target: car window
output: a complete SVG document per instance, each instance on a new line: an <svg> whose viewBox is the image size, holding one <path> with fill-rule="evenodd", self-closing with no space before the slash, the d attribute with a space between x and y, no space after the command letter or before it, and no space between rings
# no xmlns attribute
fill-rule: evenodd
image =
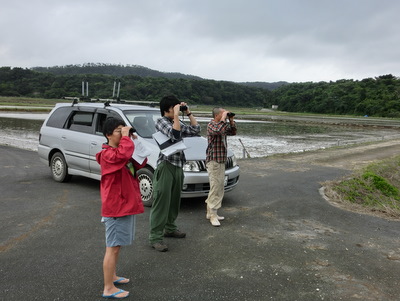
<svg viewBox="0 0 400 301"><path fill-rule="evenodd" d="M155 124L158 118L160 118L160 113L157 111L124 111L124 113L127 118L131 124L136 130L139 135L144 138L151 138L152 134L156 132L155 128Z"/></svg>
<svg viewBox="0 0 400 301"><path fill-rule="evenodd" d="M72 108L70 107L60 107L53 112L49 118L46 124L46 126L58 128L63 128L69 115L71 114L72 110Z"/></svg>
<svg viewBox="0 0 400 301"><path fill-rule="evenodd" d="M93 112L89 112L75 111L71 116L68 122L67 127L67 128L71 130L76 131L87 133L92 133L92 126L94 114Z"/></svg>
<svg viewBox="0 0 400 301"><path fill-rule="evenodd" d="M103 136L103 127L105 122L108 117L112 117L121 119L121 117L116 113L112 112L102 113L104 112L99 112L95 115L97 116L96 118L95 125L96 123L95 130L96 135L98 135Z"/></svg>

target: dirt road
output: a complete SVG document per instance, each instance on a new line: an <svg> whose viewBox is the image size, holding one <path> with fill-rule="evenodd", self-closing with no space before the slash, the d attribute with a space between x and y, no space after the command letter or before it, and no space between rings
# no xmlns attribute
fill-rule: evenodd
<svg viewBox="0 0 400 301"><path fill-rule="evenodd" d="M338 147L322 150L313 151L301 153L296 153L277 155L261 160L259 158L243 160L240 161L240 166L249 170L253 170L261 175L267 170L273 166L282 165L282 162L300 163L296 166L286 167L287 171L292 171L302 169L307 169L307 164L324 166L352 170L364 167L372 162L381 160L395 156L400 154L400 139L396 140L381 141L354 146Z"/></svg>
<svg viewBox="0 0 400 301"><path fill-rule="evenodd" d="M400 155L400 140L388 140L354 146L340 147L323 150L301 153L282 155L277 155L269 159L263 160L245 160L240 162L241 167L261 173L265 170L278 166L282 169L288 172L304 171L309 169L306 165L314 165L339 168L349 170L349 174L353 171L364 167L373 162L383 160L395 156ZM383 212L375 211L371 211L364 207L346 202L337 197L337 194L331 188L331 184L336 181L325 182L325 179L320 179L323 186L320 190L322 196L333 205L342 209L364 214L368 214L381 217L387 219L397 219ZM297 165L282 165L284 162L300 163Z"/></svg>
<svg viewBox="0 0 400 301"><path fill-rule="evenodd" d="M400 155L400 139L396 140L381 141L365 144L355 146L337 147L329 149L300 153L280 155L276 155L270 159L262 160L261 163L259 159L249 160L244 160L240 162L241 166L247 166L249 167L256 166L260 167L260 164L267 166L269 166L275 162L286 161L297 162L306 163L317 165L334 167L348 169L360 168L374 161L381 160L398 155ZM274 160L274 158L279 158L279 160Z"/></svg>

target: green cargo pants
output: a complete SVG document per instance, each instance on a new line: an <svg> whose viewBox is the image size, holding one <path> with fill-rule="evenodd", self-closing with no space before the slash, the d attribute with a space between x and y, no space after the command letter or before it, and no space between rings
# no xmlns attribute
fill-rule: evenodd
<svg viewBox="0 0 400 301"><path fill-rule="evenodd" d="M178 215L180 207L181 193L184 176L182 168L174 166L174 165L165 161L158 165L155 171L153 179L154 191L153 198L153 203L150 214L150 231L149 240L151 244L162 241L163 239L164 230L167 232L174 232L177 228L175 221Z"/></svg>

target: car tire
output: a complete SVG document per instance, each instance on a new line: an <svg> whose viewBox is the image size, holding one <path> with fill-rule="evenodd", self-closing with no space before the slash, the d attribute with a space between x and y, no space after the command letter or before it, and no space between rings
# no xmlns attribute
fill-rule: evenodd
<svg viewBox="0 0 400 301"><path fill-rule="evenodd" d="M51 158L50 165L51 173L54 180L58 182L65 182L69 181L71 177L68 173L68 167L64 157L61 152L56 152Z"/></svg>
<svg viewBox="0 0 400 301"><path fill-rule="evenodd" d="M153 171L148 168L142 168L137 171L137 174L139 182L140 191L142 198L143 205L147 207L151 207L153 202Z"/></svg>

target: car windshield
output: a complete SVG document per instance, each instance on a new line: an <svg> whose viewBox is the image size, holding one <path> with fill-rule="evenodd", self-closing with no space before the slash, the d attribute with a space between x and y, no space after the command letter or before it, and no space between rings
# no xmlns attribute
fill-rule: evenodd
<svg viewBox="0 0 400 301"><path fill-rule="evenodd" d="M144 138L151 138L152 134L156 132L155 126L157 119L161 118L159 111L136 111L124 111L125 115L131 124L136 130L139 135Z"/></svg>

